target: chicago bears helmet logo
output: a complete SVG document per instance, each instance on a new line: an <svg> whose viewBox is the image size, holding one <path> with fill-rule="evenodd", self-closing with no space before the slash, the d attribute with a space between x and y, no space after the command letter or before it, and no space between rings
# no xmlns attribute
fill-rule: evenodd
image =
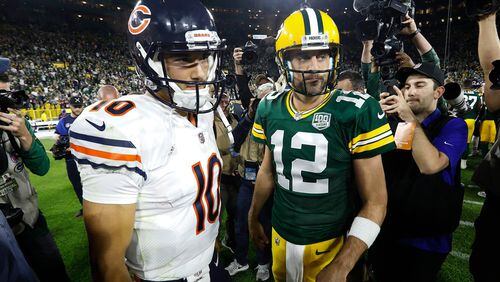
<svg viewBox="0 0 500 282"><path fill-rule="evenodd" d="M147 6L143 5L137 5L131 13L128 23L128 29L131 34L136 35L140 34L141 33L147 28L150 23L151 19L147 18L139 17L139 13L142 13L144 15L151 16L151 12L149 8Z"/></svg>

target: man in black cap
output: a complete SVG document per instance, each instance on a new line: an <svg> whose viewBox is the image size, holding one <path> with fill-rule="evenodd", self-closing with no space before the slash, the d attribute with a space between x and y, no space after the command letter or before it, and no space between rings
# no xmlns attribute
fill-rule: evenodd
<svg viewBox="0 0 500 282"><path fill-rule="evenodd" d="M65 144L68 146L66 158L66 166L68 177L79 200L80 204L82 204L82 187L81 180L74 157L70 154L69 147L69 130L72 124L75 120L81 113L83 110L83 100L81 96L77 95L73 95L70 99L70 105L71 113L67 115L60 119L58 124L57 124L55 132L58 136L57 142ZM81 208L76 214L75 217L81 217L83 213Z"/></svg>
<svg viewBox="0 0 500 282"><path fill-rule="evenodd" d="M388 191L388 207L386 219L376 243L371 250L370 257L373 264L377 281L434 281L447 255L451 251L452 233L459 224L464 190L460 185L460 157L466 148L467 134L467 127L463 119L455 118L445 115L437 108L438 100L444 93L444 75L437 65L430 63L422 63L410 68L401 68L395 76L401 82L402 88L393 87L397 95L382 92L380 103L382 109L388 116L399 149L383 155L383 159Z"/></svg>

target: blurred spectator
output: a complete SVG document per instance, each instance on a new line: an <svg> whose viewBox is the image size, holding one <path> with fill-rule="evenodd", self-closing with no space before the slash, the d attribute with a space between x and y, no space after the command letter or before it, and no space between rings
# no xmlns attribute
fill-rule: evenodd
<svg viewBox="0 0 500 282"><path fill-rule="evenodd" d="M472 179L480 188L486 192L486 198L480 214L475 223L475 229L476 233L469 262L470 264L470 269L475 281L500 281L500 270L491 258L496 256L500 250L495 230L498 224L498 216L500 212L500 140L497 135L497 140L482 162L478 166L472 178ZM485 14L478 14L479 19L478 53L485 80L484 98L488 109L494 113L498 119L500 115L500 89L491 89L492 83L489 76L494 68L492 62L496 60L500 60L500 41L498 35L496 19L496 12L500 7L499 1L466 1L467 7L474 7L478 4L486 5L489 11Z"/></svg>
<svg viewBox="0 0 500 282"><path fill-rule="evenodd" d="M17 243L9 225L8 224L6 219L0 210L0 257L2 258L0 261L0 280L7 282L21 281L30 282L34 282L38 281L32 270L26 261Z"/></svg>
<svg viewBox="0 0 500 282"><path fill-rule="evenodd" d="M81 180L77 166L76 161L69 151L69 131L72 124L75 120L81 113L83 109L83 99L79 96L73 96L70 100L70 105L71 113L62 118L58 123L56 127L55 133L57 137L56 144L63 144L66 148L67 153L65 158L66 162L66 168L68 177L71 183L81 205L83 204L82 195L82 187ZM82 217L82 208L76 213L75 217Z"/></svg>
<svg viewBox="0 0 500 282"><path fill-rule="evenodd" d="M226 211L227 215L225 227L226 234L222 240L222 245L229 249L233 254L236 245L235 241L235 220L237 207L236 206L238 192L241 180L239 176L236 172L238 164L237 162L237 158L232 155L231 150L232 142L229 134L231 134L220 116L218 111L215 116L215 123L217 146L221 155L223 163L223 167L220 190L221 194L222 206ZM236 127L238 123L236 118L229 112L229 96L225 93L221 99L220 106L228 122L232 129Z"/></svg>

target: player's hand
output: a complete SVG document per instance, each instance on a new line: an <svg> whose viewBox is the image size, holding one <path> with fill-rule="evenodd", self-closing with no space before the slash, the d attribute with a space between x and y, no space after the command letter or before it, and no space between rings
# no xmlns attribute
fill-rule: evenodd
<svg viewBox="0 0 500 282"><path fill-rule="evenodd" d="M316 280L318 282L346 282L349 271L339 265L336 265L334 261L331 264L321 270L319 274L317 275Z"/></svg>
<svg viewBox="0 0 500 282"><path fill-rule="evenodd" d="M242 63L243 49L239 47L235 47L233 53L233 57L235 65L242 65Z"/></svg>
<svg viewBox="0 0 500 282"><path fill-rule="evenodd" d="M396 55L395 59L398 61L399 67L400 68L409 67L413 67L415 64L412 60L410 56L404 52L397 52Z"/></svg>
<svg viewBox="0 0 500 282"><path fill-rule="evenodd" d="M25 120L20 111L14 109L8 108L9 114L0 111L0 120L6 124L4 125L0 125L0 129L2 130L11 132L13 136L17 137L21 144L22 149L28 152L32 145L33 139L25 124Z"/></svg>
<svg viewBox="0 0 500 282"><path fill-rule="evenodd" d="M399 34L404 35L410 35L417 31L417 26L414 19L412 18L407 14L402 22L402 23L404 27L399 33Z"/></svg>
<svg viewBox="0 0 500 282"><path fill-rule="evenodd" d="M256 219L249 218L248 225L249 223L249 228L250 236L255 245L261 250L264 250L267 245L269 244L269 240L265 234L262 224Z"/></svg>
<svg viewBox="0 0 500 282"><path fill-rule="evenodd" d="M417 120L411 109L408 104L401 90L397 86L392 86L397 95L390 95L389 93L385 92L380 95L380 100L379 102L382 109L386 114L397 114L399 118L406 122L413 122Z"/></svg>

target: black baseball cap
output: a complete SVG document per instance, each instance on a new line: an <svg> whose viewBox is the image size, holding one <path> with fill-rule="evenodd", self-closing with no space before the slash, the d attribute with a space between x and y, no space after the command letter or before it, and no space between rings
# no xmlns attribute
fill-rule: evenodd
<svg viewBox="0 0 500 282"><path fill-rule="evenodd" d="M399 69L395 76L397 80L404 84L409 76L415 74L420 74L432 79L433 79L437 82L439 86L443 86L445 78L444 74L438 65L433 63L425 62L423 63L416 64L413 68L407 67Z"/></svg>
<svg viewBox="0 0 500 282"><path fill-rule="evenodd" d="M6 72L10 69L10 60L8 58L0 57L0 74L4 74Z"/></svg>
<svg viewBox="0 0 500 282"><path fill-rule="evenodd" d="M83 106L83 101L82 97L78 96L72 96L69 101L70 105L75 106Z"/></svg>

